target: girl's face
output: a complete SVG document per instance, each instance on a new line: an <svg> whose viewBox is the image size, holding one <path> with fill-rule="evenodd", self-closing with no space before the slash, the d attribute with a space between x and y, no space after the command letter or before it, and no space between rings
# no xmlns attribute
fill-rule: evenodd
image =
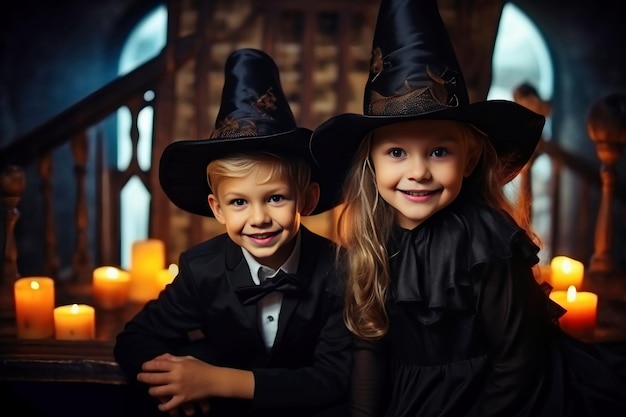
<svg viewBox="0 0 626 417"><path fill-rule="evenodd" d="M259 163L258 167L249 175L239 178L225 178L221 180L216 194L210 194L208 198L209 204L217 220L224 225L229 236L235 243L249 251L259 263L277 269L287 260L293 249L301 220L296 191L286 176L274 177L266 181L272 168L270 164Z"/></svg>
<svg viewBox="0 0 626 417"><path fill-rule="evenodd" d="M456 122L441 120L416 120L391 124L377 129L373 132L370 155L375 171L375 178L380 196L395 209L397 224L406 229L413 229L437 212L452 203L460 193L464 176L469 176L474 166L470 152L470 141L463 138L461 129Z"/></svg>

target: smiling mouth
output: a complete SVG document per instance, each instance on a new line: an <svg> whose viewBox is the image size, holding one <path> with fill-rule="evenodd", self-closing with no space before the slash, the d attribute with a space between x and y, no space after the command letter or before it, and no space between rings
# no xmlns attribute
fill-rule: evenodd
<svg viewBox="0 0 626 417"><path fill-rule="evenodd" d="M259 239L259 240L263 239L267 239L272 237L278 234L280 232L269 232L267 233L262 233L252 234L248 234L249 237L255 239Z"/></svg>
<svg viewBox="0 0 626 417"><path fill-rule="evenodd" d="M427 196L435 194L437 191L438 190L428 191L405 191L401 190L401 192L407 195L412 196L418 196L416 197L423 196Z"/></svg>

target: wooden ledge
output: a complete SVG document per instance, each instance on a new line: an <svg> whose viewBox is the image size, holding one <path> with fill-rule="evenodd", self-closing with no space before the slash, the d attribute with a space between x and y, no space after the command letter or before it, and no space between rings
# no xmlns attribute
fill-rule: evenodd
<svg viewBox="0 0 626 417"><path fill-rule="evenodd" d="M135 315L143 305L131 302L123 308L110 311L96 308L96 339L87 341L74 341L50 339L33 340L16 338L14 304L12 289L0 285L0 381L61 382L75 382L120 385L127 383L113 356L113 349L116 335L122 330L125 323ZM59 285L55 288L56 306L71 303L86 303L94 306L89 285L76 284L76 285Z"/></svg>
<svg viewBox="0 0 626 417"><path fill-rule="evenodd" d="M0 380L7 381L44 381L85 382L111 384L125 384L125 379L112 355L113 341L70 341L48 340L21 340L10 338L2 338L0 342Z"/></svg>

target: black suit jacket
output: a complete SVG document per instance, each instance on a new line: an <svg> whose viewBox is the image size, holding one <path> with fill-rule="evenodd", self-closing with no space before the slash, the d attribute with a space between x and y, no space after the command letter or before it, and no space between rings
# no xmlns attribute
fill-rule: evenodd
<svg viewBox="0 0 626 417"><path fill-rule="evenodd" d="M182 355L189 354L216 365L251 370L255 376L255 395L252 401L212 399L210 416L319 416L346 416L344 406L347 402L352 339L342 320L342 290L334 265L334 246L330 241L301 227L301 252L297 275L306 291L302 296L284 294L274 346L269 352L265 346L259 327L256 304L243 306L234 290L239 286L254 284L241 249L225 233L182 252L179 261L179 275L160 294L158 299L149 301L117 337L114 352L115 358L131 383L136 384L136 376L144 362L166 352ZM143 387L137 386L140 395ZM157 408L151 403L145 406Z"/></svg>

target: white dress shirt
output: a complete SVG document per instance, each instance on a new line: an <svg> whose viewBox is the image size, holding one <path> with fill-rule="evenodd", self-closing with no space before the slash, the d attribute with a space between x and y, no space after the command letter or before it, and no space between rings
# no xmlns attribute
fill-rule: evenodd
<svg viewBox="0 0 626 417"><path fill-rule="evenodd" d="M272 347L277 333L279 318L283 296L282 292L272 292L259 300L257 304L260 330L266 346L269 351ZM263 280L272 278L276 275L278 271L259 263L246 249L242 248L243 254L248 264L252 278L256 285L260 285ZM280 268L286 273L296 274L299 261L301 242L301 236L298 232L294 249L289 257Z"/></svg>

